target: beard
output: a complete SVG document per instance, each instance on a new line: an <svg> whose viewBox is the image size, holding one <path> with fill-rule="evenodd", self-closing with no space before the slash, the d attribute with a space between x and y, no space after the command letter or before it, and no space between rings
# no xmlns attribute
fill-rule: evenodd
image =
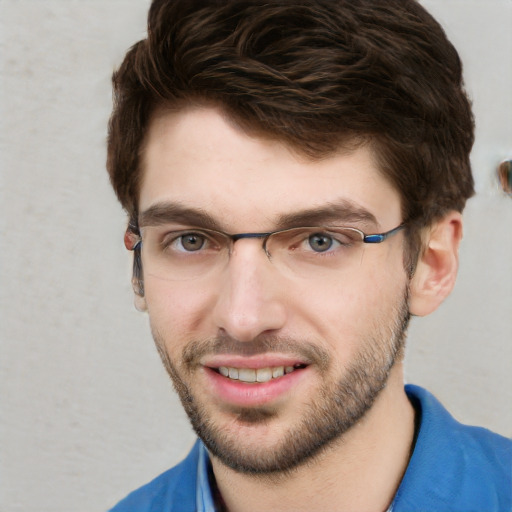
<svg viewBox="0 0 512 512"><path fill-rule="evenodd" d="M403 358L406 332L410 317L408 305L408 290L406 290L400 303L394 307L388 321L373 326L372 333L362 340L356 356L343 370L338 378L325 380L320 387L314 399L304 405L301 419L293 425L288 425L286 431L273 446L244 448L239 435L221 427L193 393L185 377L198 370L200 357L208 354L223 353L246 355L274 352L300 354L302 358L318 368L320 375L328 375L327 371L335 365L332 356L324 349L311 343L268 336L261 336L251 342L240 342L226 336L209 340L193 341L184 348L179 365L171 361L162 336L154 329L153 335L157 349L195 431L210 452L226 466L238 472L250 475L285 475L303 464L310 462L332 444L343 439L343 435L358 423L372 407L379 394L386 385L391 371L397 361ZM266 405L252 408L231 407L229 411L240 425L270 425L271 420L279 416L279 408Z"/></svg>

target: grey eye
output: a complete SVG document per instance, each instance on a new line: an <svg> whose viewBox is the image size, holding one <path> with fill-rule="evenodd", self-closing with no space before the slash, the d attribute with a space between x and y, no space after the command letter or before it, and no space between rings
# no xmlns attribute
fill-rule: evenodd
<svg viewBox="0 0 512 512"><path fill-rule="evenodd" d="M320 233L315 233L317 234L310 235L308 239L309 244L312 249L316 252L324 252L328 250L332 247L334 241L332 237L328 235Z"/></svg>
<svg viewBox="0 0 512 512"><path fill-rule="evenodd" d="M179 239L180 243L184 250L190 252L197 251L201 249L205 246L206 240L204 236L193 233L182 235Z"/></svg>

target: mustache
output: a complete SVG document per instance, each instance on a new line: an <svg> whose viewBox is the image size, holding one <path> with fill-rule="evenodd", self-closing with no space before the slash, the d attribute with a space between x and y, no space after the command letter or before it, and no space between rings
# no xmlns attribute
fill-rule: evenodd
<svg viewBox="0 0 512 512"><path fill-rule="evenodd" d="M234 355L246 357L272 353L287 354L295 356L306 364L314 364L325 370L329 365L331 358L327 350L316 344L306 341L301 341L291 338L263 334L249 341L241 341L226 334L208 339L191 341L183 350L182 357L183 366L190 368L199 365L201 360L205 357L215 355Z"/></svg>

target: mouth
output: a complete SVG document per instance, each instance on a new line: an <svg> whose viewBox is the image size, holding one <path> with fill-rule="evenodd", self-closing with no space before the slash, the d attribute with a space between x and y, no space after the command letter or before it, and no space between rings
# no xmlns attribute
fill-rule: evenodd
<svg viewBox="0 0 512 512"><path fill-rule="evenodd" d="M216 368L210 368L215 372L231 380L247 383L265 383L277 379L279 379L296 371L307 368L307 364L298 363L292 366L280 366L260 368L242 368L223 366Z"/></svg>
<svg viewBox="0 0 512 512"><path fill-rule="evenodd" d="M251 361L235 357L223 357L216 361L209 361L207 365L203 363L204 375L206 379L204 392L211 397L212 403L223 404L229 407L257 407L273 403L283 402L292 397L299 384L313 375L309 370L310 364L303 361L294 361L290 358L264 357Z"/></svg>

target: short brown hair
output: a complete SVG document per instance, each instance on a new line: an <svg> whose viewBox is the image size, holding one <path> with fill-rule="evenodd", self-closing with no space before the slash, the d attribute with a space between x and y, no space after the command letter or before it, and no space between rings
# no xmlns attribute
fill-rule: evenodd
<svg viewBox="0 0 512 512"><path fill-rule="evenodd" d="M414 0L153 0L148 15L148 37L133 45L113 77L114 108L109 127L107 168L116 194L132 220L136 222L143 145L152 113L159 107L177 108L196 102L213 104L220 107L240 125L254 134L279 139L311 159L323 158L354 142L369 144L374 150L379 169L401 193L403 221L408 223L410 248L418 250L418 227L427 226L450 210L461 211L474 190L469 155L474 139L474 126L471 108L463 87L461 60L440 25Z"/></svg>

